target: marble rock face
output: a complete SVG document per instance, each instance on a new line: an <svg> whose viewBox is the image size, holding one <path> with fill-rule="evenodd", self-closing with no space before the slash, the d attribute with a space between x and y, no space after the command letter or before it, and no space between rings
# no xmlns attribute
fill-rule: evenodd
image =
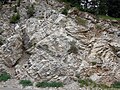
<svg viewBox="0 0 120 90"><path fill-rule="evenodd" d="M96 82L104 83L110 85L115 81L119 79L120 69L120 41L119 32L120 28L112 25L110 21L100 20L96 19L95 16L72 9L69 11L68 16L62 15L59 8L63 8L63 5L53 0L41 0L39 1L31 0L31 3L35 1L35 13L33 17L20 21L16 27L7 25L5 26L9 26L8 29L11 28L15 31L9 32L9 36L7 36L6 41L0 48L0 61L4 61L4 64L9 67L14 67L15 71L15 77L19 79L28 79L40 81L48 80L49 81L61 81L65 83L69 83L73 80L79 77L82 78L89 78ZM3 24L1 28L7 30ZM21 4L24 6L24 4L29 2L25 2ZM21 9L24 8L25 7L20 7ZM4 32L2 35L5 36ZM77 16L75 15L77 12ZM24 13L26 16L25 12Z"/></svg>

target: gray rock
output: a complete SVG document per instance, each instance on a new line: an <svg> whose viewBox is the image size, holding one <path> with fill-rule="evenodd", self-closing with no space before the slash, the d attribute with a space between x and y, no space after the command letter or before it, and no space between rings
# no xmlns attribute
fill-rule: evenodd
<svg viewBox="0 0 120 90"><path fill-rule="evenodd" d="M11 67L15 65L17 61L21 58L22 54L22 46L21 37L20 36L16 34L17 35L11 36L11 37L7 39L6 43L3 45L2 45L0 54L1 52L2 55L2 60L4 60L6 66L7 65L9 67Z"/></svg>
<svg viewBox="0 0 120 90"><path fill-rule="evenodd" d="M0 22L2 22L1 27L4 31L1 35L6 41L0 48L0 60L5 62L1 64L3 68L8 69L3 65L6 65L10 67L14 67L16 78L21 79L29 79L33 81L42 81L46 80L51 81L60 81L66 83L64 84L69 84L78 76L82 78L90 78L94 81L104 83L110 85L116 80L113 78L119 78L119 73L117 72L120 68L120 63L119 65L120 60L119 56L120 46L120 41L118 33L120 28L113 26L110 20L105 21L101 20L97 20L95 16L87 13L81 12L74 8L70 10L68 16L63 15L60 11L65 6L56 1L52 0L25 0L21 3L20 10L21 19L19 23L14 25L13 24L9 24L7 20L9 19L8 14L13 12L8 11L1 16L3 16ZM35 2L35 13L33 17L26 19L26 6ZM76 22L76 16L81 18L86 21L85 25L81 25ZM30 54L25 59L26 52ZM22 63L19 62L20 59Z"/></svg>

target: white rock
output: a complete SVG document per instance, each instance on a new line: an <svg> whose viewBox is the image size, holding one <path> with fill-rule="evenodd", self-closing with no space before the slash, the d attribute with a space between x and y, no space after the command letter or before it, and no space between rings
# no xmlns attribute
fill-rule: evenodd
<svg viewBox="0 0 120 90"><path fill-rule="evenodd" d="M101 77L102 76L98 76L95 72L91 77L90 75L90 79L93 81L96 81L100 79Z"/></svg>

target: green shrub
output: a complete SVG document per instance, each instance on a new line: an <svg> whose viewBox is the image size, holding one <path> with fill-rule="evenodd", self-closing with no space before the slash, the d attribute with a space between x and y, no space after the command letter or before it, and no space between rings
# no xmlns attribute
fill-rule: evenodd
<svg viewBox="0 0 120 90"><path fill-rule="evenodd" d="M97 62L91 62L93 67L95 64L96 66Z"/></svg>
<svg viewBox="0 0 120 90"><path fill-rule="evenodd" d="M28 86L32 86L34 84L29 80L20 80L19 84L20 84L24 87Z"/></svg>
<svg viewBox="0 0 120 90"><path fill-rule="evenodd" d="M5 31L2 29L0 29L0 35Z"/></svg>
<svg viewBox="0 0 120 90"><path fill-rule="evenodd" d="M17 23L19 21L20 17L20 15L18 11L15 15L14 13L13 15L10 19L10 23Z"/></svg>
<svg viewBox="0 0 120 90"><path fill-rule="evenodd" d="M76 22L80 25L81 25L85 26L86 24L86 20L83 19L77 16L76 18Z"/></svg>
<svg viewBox="0 0 120 90"><path fill-rule="evenodd" d="M112 84L112 87L115 88L120 88L120 82L114 82L116 83Z"/></svg>
<svg viewBox="0 0 120 90"><path fill-rule="evenodd" d="M96 25L96 29L101 30L102 30L102 26L98 25Z"/></svg>
<svg viewBox="0 0 120 90"><path fill-rule="evenodd" d="M63 83L59 82L38 82L36 85L36 87L43 87L41 88L50 87L63 87Z"/></svg>
<svg viewBox="0 0 120 90"><path fill-rule="evenodd" d="M19 8L21 1L21 0L17 0L17 5Z"/></svg>
<svg viewBox="0 0 120 90"><path fill-rule="evenodd" d="M81 87L87 86L96 87L97 87L97 84L91 80L89 79L83 79L85 80L79 79L78 82L79 82Z"/></svg>
<svg viewBox="0 0 120 90"><path fill-rule="evenodd" d="M98 87L105 89L109 88L110 90L110 87L104 84L97 84L97 88Z"/></svg>
<svg viewBox="0 0 120 90"><path fill-rule="evenodd" d="M78 49L76 48L77 47L72 45L68 51L69 54L73 53L76 54L78 53Z"/></svg>
<svg viewBox="0 0 120 90"><path fill-rule="evenodd" d="M0 46L3 45L4 40L2 39L4 38L0 37Z"/></svg>
<svg viewBox="0 0 120 90"><path fill-rule="evenodd" d="M62 11L62 14L67 15L68 13L68 9L64 8Z"/></svg>
<svg viewBox="0 0 120 90"><path fill-rule="evenodd" d="M81 87L88 86L89 84L88 80L86 78L85 80L79 79L78 82L79 82Z"/></svg>
<svg viewBox="0 0 120 90"><path fill-rule="evenodd" d="M0 39L0 46L4 45L3 44L3 43Z"/></svg>
<svg viewBox="0 0 120 90"><path fill-rule="evenodd" d="M75 7L79 9L80 10L84 11L83 7L78 3L80 2L75 2L75 0L56 0L61 3L61 2L65 2L65 3L70 5L71 7ZM78 1L79 1L80 0L78 0Z"/></svg>
<svg viewBox="0 0 120 90"><path fill-rule="evenodd" d="M2 2L0 2L0 11L2 8Z"/></svg>
<svg viewBox="0 0 120 90"><path fill-rule="evenodd" d="M16 4L13 8L14 12L16 13L17 12L17 8Z"/></svg>
<svg viewBox="0 0 120 90"><path fill-rule="evenodd" d="M3 81L5 82L6 81L9 79L11 79L11 77L8 73L4 72L1 74L0 75L0 82Z"/></svg>
<svg viewBox="0 0 120 90"><path fill-rule="evenodd" d="M120 18L116 18L108 16L103 15L99 15L96 17L106 20L106 19L113 20L120 20Z"/></svg>
<svg viewBox="0 0 120 90"><path fill-rule="evenodd" d="M93 88L98 87L102 89L108 89L109 87L107 85L103 84L98 84L93 81L89 79L83 79L85 80L79 79L78 82L79 82L81 87L82 87L86 86L84 87L88 86Z"/></svg>
<svg viewBox="0 0 120 90"><path fill-rule="evenodd" d="M35 10L33 5L31 5L27 7L27 14L29 18L33 16L35 12L33 11Z"/></svg>
<svg viewBox="0 0 120 90"><path fill-rule="evenodd" d="M69 42L71 46L70 45L70 49L67 51L70 55L71 53L78 54L78 48L76 46L76 42L74 41L70 41L72 42Z"/></svg>

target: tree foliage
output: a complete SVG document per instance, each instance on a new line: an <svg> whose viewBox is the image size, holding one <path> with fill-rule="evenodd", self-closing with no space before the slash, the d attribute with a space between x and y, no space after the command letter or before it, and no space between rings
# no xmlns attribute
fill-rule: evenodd
<svg viewBox="0 0 120 90"><path fill-rule="evenodd" d="M68 2L72 5L70 6L75 6L80 9L80 10L89 12L95 14L103 15L107 15L113 17L120 18L120 0L62 0L60 1Z"/></svg>
<svg viewBox="0 0 120 90"><path fill-rule="evenodd" d="M114 17L120 17L120 0L109 0L107 1L108 11L108 15Z"/></svg>

